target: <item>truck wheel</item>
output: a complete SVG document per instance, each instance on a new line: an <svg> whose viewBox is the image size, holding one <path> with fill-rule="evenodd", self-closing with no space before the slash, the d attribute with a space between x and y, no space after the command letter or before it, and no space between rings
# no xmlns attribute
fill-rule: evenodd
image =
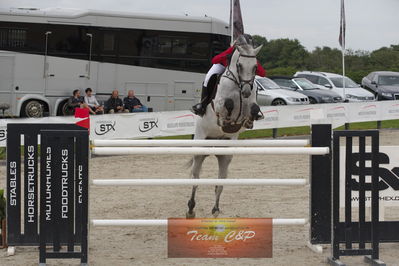
<svg viewBox="0 0 399 266"><path fill-rule="evenodd" d="M69 108L68 103L68 101L66 101L62 104L61 108L61 112L63 116L66 116L73 115L73 111Z"/></svg>
<svg viewBox="0 0 399 266"><path fill-rule="evenodd" d="M45 107L44 107L42 102L35 100L31 100L24 103L21 110L21 116L24 117L29 117L36 118L43 117Z"/></svg>

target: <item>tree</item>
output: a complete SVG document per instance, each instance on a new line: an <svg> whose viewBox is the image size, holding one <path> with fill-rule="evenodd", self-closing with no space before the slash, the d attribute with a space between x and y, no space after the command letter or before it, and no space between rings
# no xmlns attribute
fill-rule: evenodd
<svg viewBox="0 0 399 266"><path fill-rule="evenodd" d="M263 46L257 57L259 62L264 66L269 75L292 75L297 71L303 70L318 71L337 73L342 73L342 57L341 50L324 46L325 47L316 47L311 53L305 49L297 39L281 39L267 40L264 36L254 35L253 37L256 45L263 45ZM388 47L383 47L372 52L360 50L347 50L345 58L346 74L355 81L359 83L364 76L373 71L383 70L392 71L399 71L399 44Z"/></svg>
<svg viewBox="0 0 399 266"><path fill-rule="evenodd" d="M276 39L268 42L262 49L262 53L261 57L266 61L261 62L268 68L285 67L291 66L292 67L299 68L303 66L308 53L304 47L300 43L297 39L293 40L287 39Z"/></svg>

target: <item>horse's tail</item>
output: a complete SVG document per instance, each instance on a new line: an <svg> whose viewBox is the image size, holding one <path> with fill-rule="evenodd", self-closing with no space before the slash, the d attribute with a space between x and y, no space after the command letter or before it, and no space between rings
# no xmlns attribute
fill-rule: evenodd
<svg viewBox="0 0 399 266"><path fill-rule="evenodd" d="M185 163L185 168L191 168L192 167L194 158L192 157L189 161Z"/></svg>

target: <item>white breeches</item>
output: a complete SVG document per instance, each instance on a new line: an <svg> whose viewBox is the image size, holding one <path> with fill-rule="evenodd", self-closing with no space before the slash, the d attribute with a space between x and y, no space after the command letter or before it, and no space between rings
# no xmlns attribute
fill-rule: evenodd
<svg viewBox="0 0 399 266"><path fill-rule="evenodd" d="M222 64L213 64L212 66L206 75L204 82L204 85L206 88L209 81L209 79L215 74L222 74L224 72L225 68Z"/></svg>

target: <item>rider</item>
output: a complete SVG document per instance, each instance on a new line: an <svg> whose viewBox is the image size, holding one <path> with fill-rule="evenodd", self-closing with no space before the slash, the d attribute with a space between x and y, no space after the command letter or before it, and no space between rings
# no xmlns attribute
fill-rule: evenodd
<svg viewBox="0 0 399 266"><path fill-rule="evenodd" d="M228 59L233 53L235 48L235 44L229 48L228 49L212 58L212 66L206 75L203 85L201 99L200 103L197 104L192 107L192 112L197 115L202 116L205 114L207 105L211 102L214 92L214 86L207 87L209 81L213 75L218 75L223 73L228 64ZM256 75L263 77L265 78L266 72L260 64L261 63L257 62L257 68ZM248 34L244 34L243 36L246 40L247 44L253 45L253 41L252 37Z"/></svg>

